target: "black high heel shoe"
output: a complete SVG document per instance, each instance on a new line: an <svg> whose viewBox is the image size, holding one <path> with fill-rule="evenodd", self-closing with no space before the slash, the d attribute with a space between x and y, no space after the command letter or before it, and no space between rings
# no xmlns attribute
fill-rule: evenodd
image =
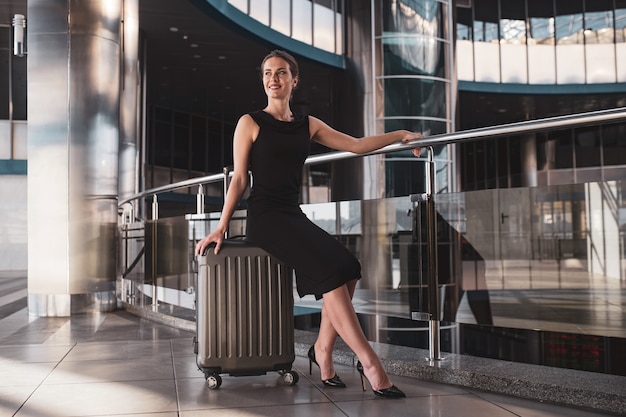
<svg viewBox="0 0 626 417"><path fill-rule="evenodd" d="M345 388L346 386L344 382L340 378L336 373L331 379L322 380L323 385L328 387L341 388ZM311 346L308 352L309 364L309 374L312 375L312 364L315 363L319 368L319 365L316 360L315 355L314 346Z"/></svg>
<svg viewBox="0 0 626 417"><path fill-rule="evenodd" d="M404 392L403 392L394 385L391 386L391 387L379 390L374 390L372 387L372 390L376 396L384 398L405 398L406 396ZM365 379L367 379L364 374L364 370L362 364L358 360L356 368L360 375L363 389L363 391L366 391Z"/></svg>

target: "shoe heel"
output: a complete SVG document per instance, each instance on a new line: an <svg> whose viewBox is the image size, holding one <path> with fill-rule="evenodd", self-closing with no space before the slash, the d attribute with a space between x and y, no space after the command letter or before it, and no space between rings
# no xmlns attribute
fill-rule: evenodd
<svg viewBox="0 0 626 417"><path fill-rule="evenodd" d="M375 390L372 388L373 393L378 397L387 398L405 398L406 396L403 392L394 385L391 386L391 387L379 390ZM365 381L364 370L362 365L359 360L356 367L361 377L362 387L363 385L363 391L366 391L366 386Z"/></svg>
<svg viewBox="0 0 626 417"><path fill-rule="evenodd" d="M312 375L312 364L315 363L317 364L317 361L315 359L315 355L314 346L311 346L309 350L307 355L309 360L309 375Z"/></svg>
<svg viewBox="0 0 626 417"><path fill-rule="evenodd" d="M356 366L357 370L360 375L363 391L366 391L366 384L364 375L364 371L361 363L358 361Z"/></svg>

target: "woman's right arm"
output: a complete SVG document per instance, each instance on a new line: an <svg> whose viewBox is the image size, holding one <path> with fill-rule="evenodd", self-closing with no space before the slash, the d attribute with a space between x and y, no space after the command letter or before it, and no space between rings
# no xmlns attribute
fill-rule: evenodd
<svg viewBox="0 0 626 417"><path fill-rule="evenodd" d="M228 188L224 204L218 225L211 233L197 243L195 253L197 255L203 254L210 243L215 242L216 244L214 252L218 253L224 240L224 236L231 218L248 184L248 176L249 156L253 141L256 137L258 133L258 126L249 115L244 115L239 120L235 129L233 143L233 157L234 161L233 176Z"/></svg>

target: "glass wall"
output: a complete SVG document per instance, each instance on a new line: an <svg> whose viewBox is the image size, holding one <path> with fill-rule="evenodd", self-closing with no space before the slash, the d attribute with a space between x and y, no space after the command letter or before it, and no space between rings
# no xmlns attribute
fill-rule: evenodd
<svg viewBox="0 0 626 417"><path fill-rule="evenodd" d="M155 106L150 106L147 115L147 136L153 139L147 142L146 156L148 165L146 175L146 188L148 189L199 176L209 173L221 173L224 166L232 165L232 137L234 126L221 120L202 115Z"/></svg>
<svg viewBox="0 0 626 417"><path fill-rule="evenodd" d="M574 184L595 181L618 180L626 177L626 123L613 123L608 125L549 131L525 137L515 136L504 137L496 141L486 142L482 141L460 144L461 188L466 191L473 190L520 187L524 186L524 173L522 166L524 160L529 158L536 161L536 185ZM530 148L525 145L530 144Z"/></svg>
<svg viewBox="0 0 626 417"><path fill-rule="evenodd" d="M433 0L405 1L397 0L384 0L377 3L374 50L375 62L375 103L377 127L377 132L386 132L398 129L405 129L431 135L449 132L454 129L452 111L450 104L452 95L450 50L451 46L447 29L451 20L449 2ZM418 179L423 175L423 164L412 166L411 152L388 154L387 175L387 185L388 195L399 195L412 192L424 191L421 189L408 189L409 182L403 183L402 178L417 178L413 185L424 183ZM441 147L436 150L436 159L444 164L437 177L438 190L448 189L450 185L448 147Z"/></svg>
<svg viewBox="0 0 626 417"><path fill-rule="evenodd" d="M254 19L289 37L320 49L339 55L343 54L343 0L228 0L228 3L240 10Z"/></svg>
<svg viewBox="0 0 626 417"><path fill-rule="evenodd" d="M626 2L622 0L527 0L518 2L499 0L474 0L472 8L459 8L456 31L458 76L459 80L480 82L526 84L591 84L624 82L626 78L626 40L624 34L626 23Z"/></svg>

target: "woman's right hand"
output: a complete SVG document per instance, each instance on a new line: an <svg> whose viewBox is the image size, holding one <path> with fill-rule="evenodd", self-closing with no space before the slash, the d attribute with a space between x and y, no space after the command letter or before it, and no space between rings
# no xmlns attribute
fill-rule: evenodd
<svg viewBox="0 0 626 417"><path fill-rule="evenodd" d="M198 242L195 249L195 254L196 256L204 254L207 248L211 243L215 243L214 253L217 254L221 247L222 243L224 239L224 232L219 230L215 230Z"/></svg>

